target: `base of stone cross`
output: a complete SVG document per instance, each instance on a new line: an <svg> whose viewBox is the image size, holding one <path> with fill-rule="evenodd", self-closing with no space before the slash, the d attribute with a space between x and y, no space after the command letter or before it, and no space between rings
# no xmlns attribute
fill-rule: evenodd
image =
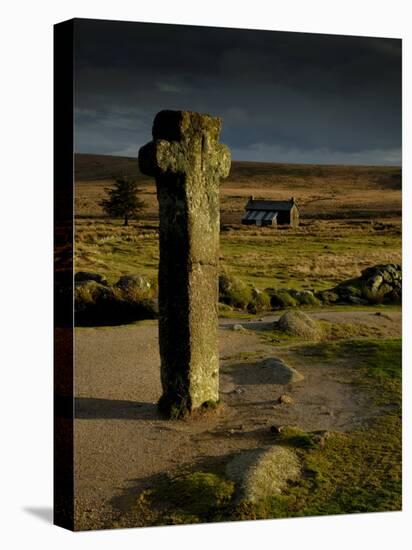
<svg viewBox="0 0 412 550"><path fill-rule="evenodd" d="M158 402L158 409L162 415L169 419L183 419L189 417L195 417L204 415L216 411L219 405L219 401L210 400L205 402L199 407L192 409L184 400L178 401L175 399L164 394L161 397Z"/></svg>

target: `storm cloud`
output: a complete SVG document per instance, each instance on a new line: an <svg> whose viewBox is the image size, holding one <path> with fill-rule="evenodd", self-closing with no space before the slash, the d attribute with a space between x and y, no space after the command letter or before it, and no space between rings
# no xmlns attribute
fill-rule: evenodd
<svg viewBox="0 0 412 550"><path fill-rule="evenodd" d="M140 146L150 140L153 117L161 109L180 109L204 112L223 117L222 141L230 147L234 159L276 162L354 164L401 164L401 41L396 39L357 37L137 23L79 20L75 21L75 143L77 152L135 156Z"/></svg>

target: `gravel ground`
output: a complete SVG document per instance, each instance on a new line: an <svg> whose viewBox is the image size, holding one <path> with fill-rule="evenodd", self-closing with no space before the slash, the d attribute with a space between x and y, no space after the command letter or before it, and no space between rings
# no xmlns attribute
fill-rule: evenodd
<svg viewBox="0 0 412 550"><path fill-rule="evenodd" d="M287 361L296 366L287 348L277 349L261 341L260 334L278 316L266 316L261 321L221 320L219 333L221 360L220 388L222 404L216 412L196 420L170 421L160 418L155 404L161 394L157 329L156 323L105 328L76 328L75 355L76 366L75 381L76 409L75 434L76 529L92 529L108 527L117 516L131 506L139 491L150 486L156 476L197 464L200 468L209 462L244 449L252 449L271 441L270 425L297 425L304 429L350 429L366 420L371 413L366 398L355 392L350 384L350 366L332 365L328 368L300 363L297 367L304 379L292 384L284 374ZM334 322L366 323L392 337L400 334L401 313L396 311L376 315L369 311L326 311L310 314L314 317ZM280 395L287 393L293 398L293 404L281 405L277 402ZM232 330L233 324L241 324L249 330ZM264 358L274 358L269 364Z"/></svg>

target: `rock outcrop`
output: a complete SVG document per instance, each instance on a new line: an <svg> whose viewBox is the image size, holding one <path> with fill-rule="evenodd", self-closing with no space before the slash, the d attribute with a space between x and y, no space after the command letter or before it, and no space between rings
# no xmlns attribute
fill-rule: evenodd
<svg viewBox="0 0 412 550"><path fill-rule="evenodd" d="M318 340L321 335L321 330L317 322L304 312L297 310L289 310L284 313L277 322L274 323L274 328L282 331L292 336L297 336L309 340Z"/></svg>
<svg viewBox="0 0 412 550"><path fill-rule="evenodd" d="M296 454L291 450L281 446L277 445L269 448L252 450L243 452L236 456L227 464L226 473L229 478L237 484L238 492L238 500L254 503L262 499L279 494L286 488L289 481L296 481L301 476L301 467L300 462Z"/></svg>
<svg viewBox="0 0 412 550"><path fill-rule="evenodd" d="M381 264L363 270L360 277L345 281L341 283L334 288L327 292L331 292L338 296L336 302L352 303L361 305L370 303L374 304L383 303L400 303L402 298L402 269L400 265L396 264Z"/></svg>

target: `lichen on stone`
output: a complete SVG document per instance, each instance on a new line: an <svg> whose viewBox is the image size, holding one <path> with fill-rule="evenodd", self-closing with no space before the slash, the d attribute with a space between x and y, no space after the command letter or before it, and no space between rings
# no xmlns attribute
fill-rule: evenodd
<svg viewBox="0 0 412 550"><path fill-rule="evenodd" d="M159 274L159 337L163 394L160 403L168 415L183 416L183 411L190 412L201 407L205 402L218 402L219 370L219 361L217 331L218 323L218 273L220 220L219 215L219 180L228 175L230 168L230 153L228 148L218 142L222 120L211 116L187 111L162 111L156 115L153 126L153 140L139 150L139 165L142 172L156 178L160 222L159 229L160 251Z"/></svg>

